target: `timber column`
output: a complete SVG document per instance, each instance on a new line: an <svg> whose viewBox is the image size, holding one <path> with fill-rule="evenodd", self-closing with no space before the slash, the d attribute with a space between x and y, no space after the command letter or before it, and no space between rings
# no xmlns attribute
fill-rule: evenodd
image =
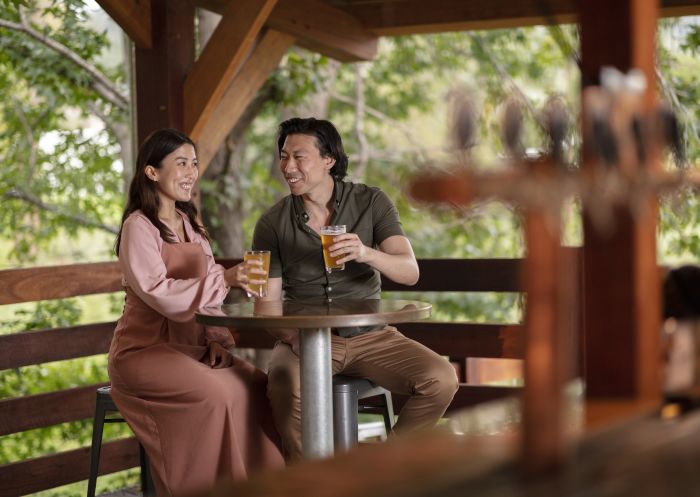
<svg viewBox="0 0 700 497"><path fill-rule="evenodd" d="M184 100L183 95L185 79L194 61L195 53L194 20L194 8L188 0L150 0L152 44L151 48L135 47L136 85L136 120L138 146L155 129L166 127L184 130L183 111Z"/></svg>
<svg viewBox="0 0 700 497"><path fill-rule="evenodd" d="M643 201L644 206L633 215L628 205L613 208L611 215L614 224L611 232L604 233L597 229L588 213L584 211L584 368L587 400L617 399L635 409L641 404L658 403L660 399L660 279L656 256L656 234L658 207L656 198L651 195ZM643 112L649 110L654 103L656 82L655 69L656 26L658 15L658 0L589 0L578 3L581 29L582 86L598 85L601 66L612 66L623 72L635 67L645 73L647 84ZM584 151L584 173L595 167ZM661 168L658 158L654 157L646 167ZM623 413L617 409L615 416Z"/></svg>

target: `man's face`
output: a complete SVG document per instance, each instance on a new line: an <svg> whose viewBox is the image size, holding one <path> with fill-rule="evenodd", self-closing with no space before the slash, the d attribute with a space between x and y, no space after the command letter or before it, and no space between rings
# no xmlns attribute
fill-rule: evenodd
<svg viewBox="0 0 700 497"><path fill-rule="evenodd" d="M291 193L295 195L303 195L318 191L324 188L332 188L333 183L329 172L336 160L330 157L322 157L316 143L316 137L303 134L292 134L287 136L280 154L280 169L288 184Z"/></svg>

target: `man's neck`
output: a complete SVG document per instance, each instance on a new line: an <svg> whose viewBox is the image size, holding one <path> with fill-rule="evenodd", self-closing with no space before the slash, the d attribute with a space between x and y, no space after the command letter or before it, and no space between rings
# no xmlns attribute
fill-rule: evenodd
<svg viewBox="0 0 700 497"><path fill-rule="evenodd" d="M332 202L334 191L335 183L330 175L328 182L323 184L321 189L302 195L305 209L310 218L309 224L314 227L325 225L329 222L333 212Z"/></svg>

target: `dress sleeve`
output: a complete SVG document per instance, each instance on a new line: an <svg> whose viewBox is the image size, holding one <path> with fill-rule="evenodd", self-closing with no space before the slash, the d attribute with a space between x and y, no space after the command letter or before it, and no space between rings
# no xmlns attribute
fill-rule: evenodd
<svg viewBox="0 0 700 497"><path fill-rule="evenodd" d="M126 220L123 226L119 258L121 268L127 285L149 306L167 318L176 321L183 322L192 319L194 312L201 307L221 305L229 289L224 280L224 267L214 263L209 243L202 243L203 248L208 247L208 257L212 261L207 263L207 274L203 277L184 279L166 278L167 273L160 249L161 240L157 229L144 216L133 216Z"/></svg>

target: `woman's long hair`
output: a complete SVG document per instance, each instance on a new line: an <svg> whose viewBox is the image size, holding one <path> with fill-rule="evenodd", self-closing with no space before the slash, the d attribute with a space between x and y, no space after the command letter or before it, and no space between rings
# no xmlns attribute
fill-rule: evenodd
<svg viewBox="0 0 700 497"><path fill-rule="evenodd" d="M162 129L154 132L147 137L141 146L138 153L135 172L130 185L128 198L115 244L115 252L118 256L124 223L131 213L140 210L159 231L162 239L168 243L176 243L176 236L158 217L160 202L156 187L156 182L147 177L145 170L146 166L150 165L157 169L162 168L162 162L165 157L186 143L196 147L192 140L186 134L174 129ZM176 201L176 208L186 214L192 226L196 232L208 239L207 231L197 220L197 209L191 201L186 202Z"/></svg>

